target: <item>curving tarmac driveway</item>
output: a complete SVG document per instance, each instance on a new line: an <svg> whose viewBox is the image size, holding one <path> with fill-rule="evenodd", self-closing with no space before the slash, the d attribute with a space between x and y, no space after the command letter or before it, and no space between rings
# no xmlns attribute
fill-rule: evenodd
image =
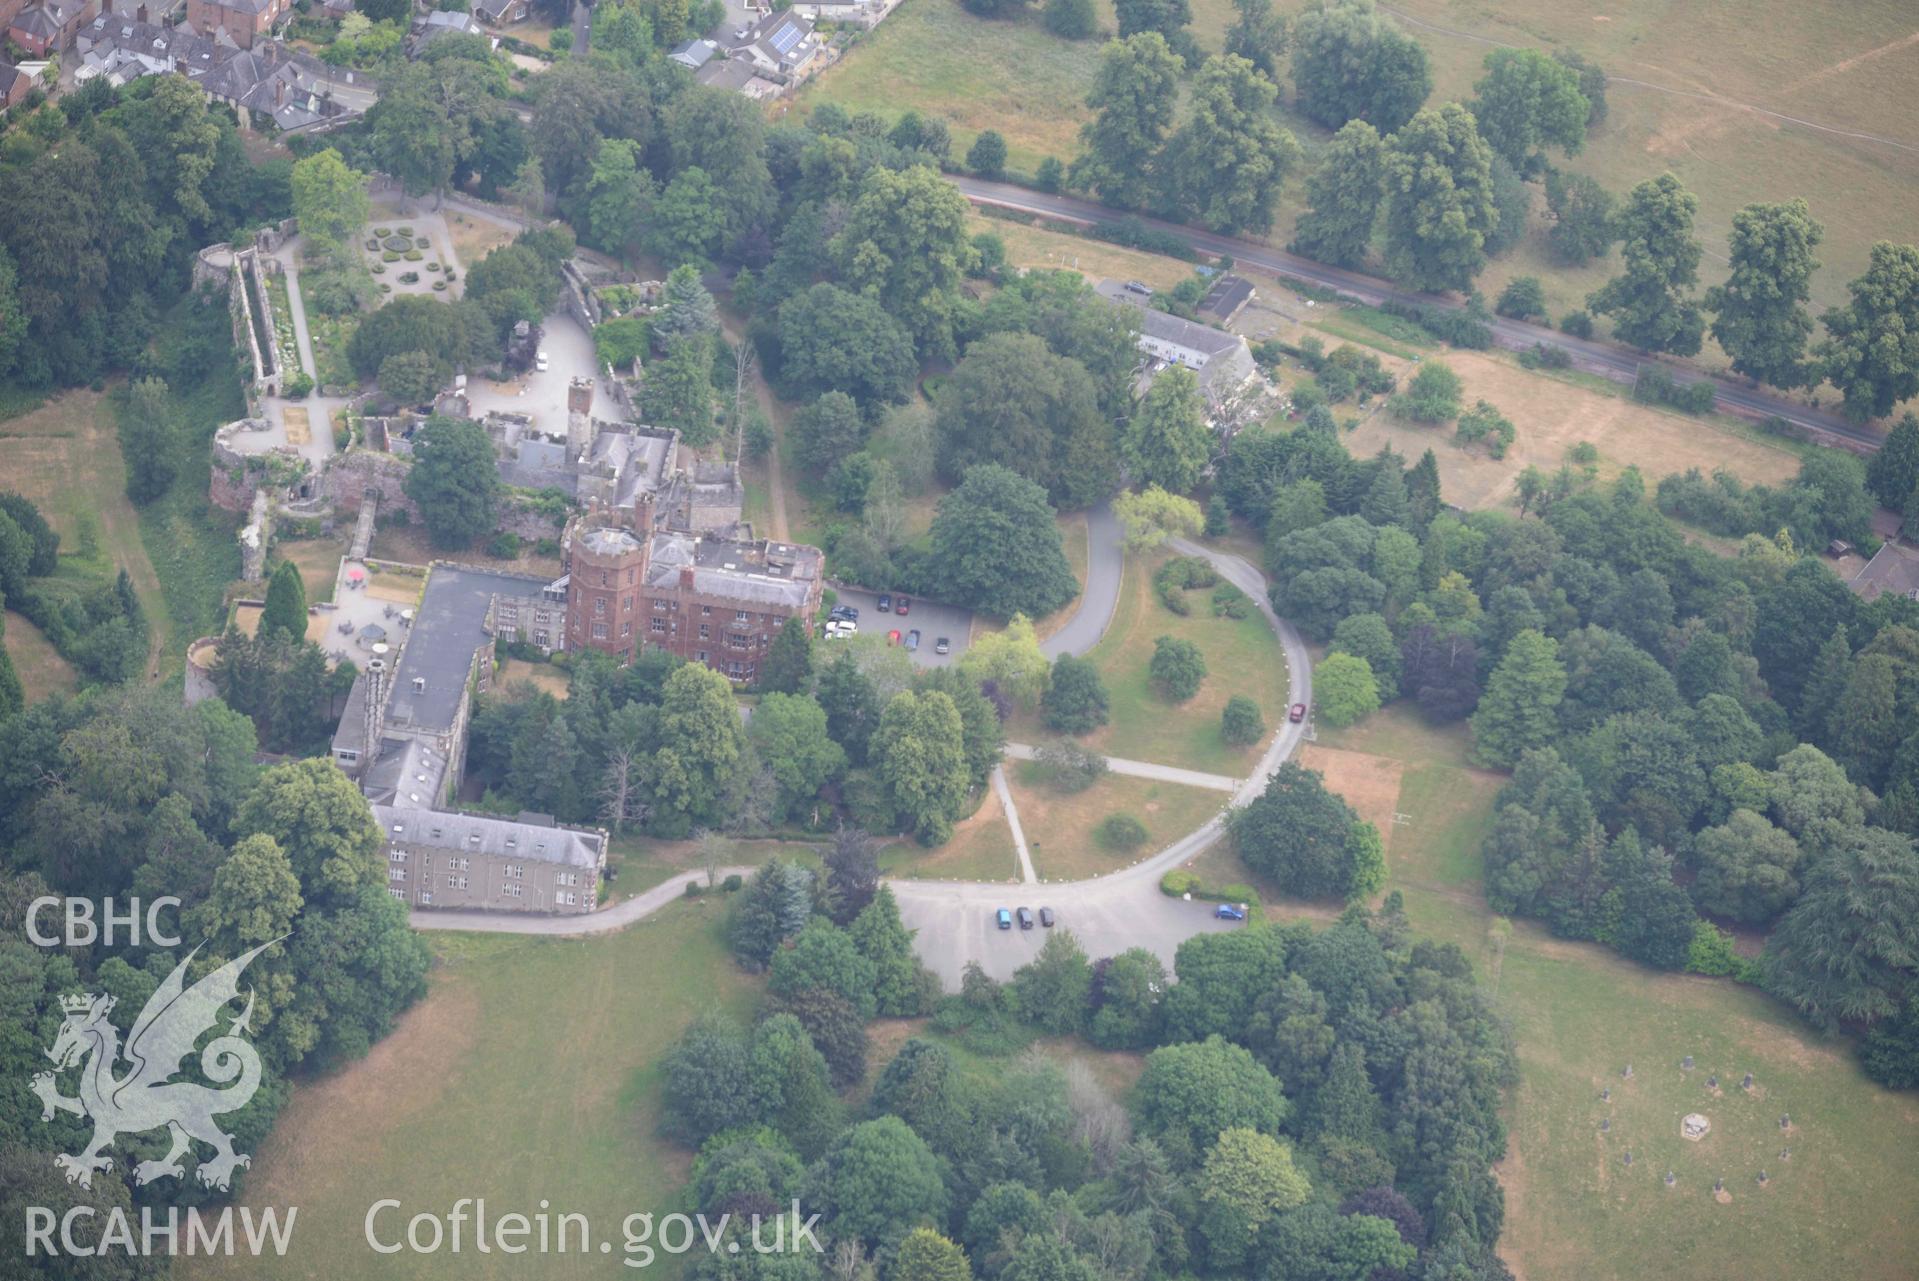
<svg viewBox="0 0 1919 1281"><path fill-rule="evenodd" d="M1047 931L999 931L994 920L997 908L1021 906L1016 895L1034 895L1022 905L1054 907L1061 928L1071 929L1092 957L1113 955L1133 947L1149 947L1170 966L1179 943L1193 934L1240 927L1213 918L1213 904L1170 899L1157 888L1163 874L1195 857L1222 837L1227 809L1246 804L1263 790L1268 776L1296 751L1307 726L1284 721L1251 773L1225 801L1218 815L1170 846L1121 871L1086 880L1020 887L970 882L890 881L906 926L917 931L916 945L921 957L949 988L956 988L966 963L976 960L989 975L1004 979L1036 955ZM1311 663L1302 638L1268 603L1264 575L1243 559L1176 538L1171 545L1182 554L1205 557L1226 578L1248 594L1280 638L1289 672L1291 701L1311 703ZM1099 561L1089 555L1088 601L1094 599L1092 579ZM1116 521L1112 549L1118 564Z"/></svg>
<svg viewBox="0 0 1919 1281"><path fill-rule="evenodd" d="M922 960L954 990L967 963L975 960L993 977L1005 979L1039 952L1045 929L999 931L994 918L999 907L1052 906L1059 915L1059 928L1071 929L1092 957L1113 955L1133 947L1149 947L1170 966L1179 943L1195 934L1240 927L1214 919L1213 904L1170 899L1157 888L1161 875L1193 858L1221 838L1228 809L1248 803L1262 791L1269 775L1297 750L1307 726L1283 720L1251 774L1224 797L1219 813L1185 837L1123 870L1093 879L1016 887L995 883L888 880ZM704 880L704 872L689 872L610 907L589 914L551 917L468 911L414 910L410 916L414 928L579 937L627 927L681 897L688 882ZM1079 612L1049 643L1048 652L1084 652L1106 631L1116 603L1123 569L1120 527L1104 504L1089 519L1089 572ZM1176 538L1170 545L1182 554L1203 557L1251 598L1280 639L1289 674L1291 702L1311 703L1311 662L1300 633L1271 610L1264 574L1241 558ZM752 868L726 868L720 873L750 875Z"/></svg>

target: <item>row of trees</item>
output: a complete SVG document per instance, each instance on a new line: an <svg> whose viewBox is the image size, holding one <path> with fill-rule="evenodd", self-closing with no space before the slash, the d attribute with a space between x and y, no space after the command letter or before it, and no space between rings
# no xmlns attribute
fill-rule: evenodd
<svg viewBox="0 0 1919 1281"><path fill-rule="evenodd" d="M1458 949L1413 941L1395 897L1378 916L1355 908L1330 929L1254 926L1181 944L1172 970L1144 948L1095 961L1063 930L1005 985L968 966L959 995L945 996L918 964L890 893L879 886L870 840L848 828L833 841L820 874L785 861L768 864L734 900L727 931L742 965L768 972L767 1000L751 1028L716 1019L695 1024L666 1058L665 1131L697 1152L688 1200L709 1215L751 1208L819 1214L827 1259L711 1254L691 1263L694 1276L854 1275L869 1264L888 1277L1135 1280L1178 1273L1356 1280L1387 1274L1498 1278L1506 1274L1494 1254L1504 1205L1487 1167L1505 1148L1496 1105L1513 1066L1504 1030L1482 1006ZM1137 1088L1118 1101L1086 1070L1021 1047L1040 1034L1085 1036L1101 1047L1148 1052ZM882 1069L864 1104L849 1102L867 1072L871 1019L930 1014L938 1035L908 1040Z"/></svg>

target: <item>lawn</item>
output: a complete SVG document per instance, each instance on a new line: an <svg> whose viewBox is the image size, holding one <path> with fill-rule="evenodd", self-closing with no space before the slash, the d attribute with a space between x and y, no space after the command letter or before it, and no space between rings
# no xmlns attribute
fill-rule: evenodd
<svg viewBox="0 0 1919 1281"><path fill-rule="evenodd" d="M1227 745L1220 738L1220 714L1228 698L1236 694L1252 697L1270 728L1285 709L1288 680L1280 645L1257 611L1238 621L1212 615L1209 589L1186 593L1194 612L1185 618L1174 614L1156 598L1150 575L1171 553L1129 556L1111 628L1089 655L1106 682L1111 702L1111 723L1082 740L1089 747L1111 757L1140 760L1232 776L1245 775L1258 750ZM1173 703L1153 685L1147 672L1156 638L1167 635L1188 639L1200 648L1210 672L1197 695L1184 703ZM1033 716L1017 717L1008 732L1015 740L1040 741L1047 734Z"/></svg>
<svg viewBox="0 0 1919 1281"><path fill-rule="evenodd" d="M348 547L345 536L279 541L272 547L276 559L293 563L300 572L309 604L332 601L340 561Z"/></svg>
<svg viewBox="0 0 1919 1281"><path fill-rule="evenodd" d="M907 839L893 843L881 851L879 861L882 872L889 876L913 879L976 881L1019 881L1020 873L1017 852L996 793L989 785L977 811L956 825L953 836L943 845L929 849Z"/></svg>
<svg viewBox="0 0 1919 1281"><path fill-rule="evenodd" d="M160 667L168 654L179 657L189 636L179 636L179 647L169 646L169 610L148 544L143 541L142 519L125 494L125 466L120 449L115 408L109 395L76 388L57 395L37 408L0 422L0 488L19 493L34 502L61 537L62 572L111 578L124 567L153 629L148 668ZM200 485L204 494L205 464L203 460Z"/></svg>
<svg viewBox="0 0 1919 1281"><path fill-rule="evenodd" d="M382 524L376 530L370 551L371 558L423 566L439 560L453 561L499 571L557 578L562 571L558 556L541 556L536 553L534 540L522 540L520 554L507 560L489 555L484 540L465 548L452 550L435 547L423 524Z"/></svg>
<svg viewBox="0 0 1919 1281"><path fill-rule="evenodd" d="M1463 730L1428 728L1415 714L1396 706L1320 740L1331 756L1386 762L1402 771L1395 809L1405 819L1387 828L1389 888L1401 890L1416 930L1463 946L1516 1035L1522 1076L1508 1103L1509 1153L1497 1169L1508 1198L1502 1253L1520 1276L1657 1279L1714 1276L1768 1279L1910 1277L1919 1269L1919 1246L1903 1207L1911 1185L1911 1153L1919 1139L1919 1105L1867 1083L1843 1043L1822 1039L1761 993L1729 982L1646 970L1597 945L1556 940L1531 922L1506 922L1489 912L1480 893L1480 851L1501 777L1465 765ZM1680 1138L1679 1119L1693 1110L1708 1116L1713 1131L1699 1144ZM1713 1179L1723 1177L1729 1201L1713 1197ZM1747 1071L1756 1079L1750 1096L1738 1087ZM1705 1077L1717 1073L1720 1093L1710 1094ZM1792 1115L1792 1132L1778 1128L1781 1113ZM1686 1054L1696 1061L1691 1074L1679 1070ZM1678 1180L1669 1190L1662 1179L1669 1167Z"/></svg>
<svg viewBox="0 0 1919 1281"><path fill-rule="evenodd" d="M1160 289L1170 289L1193 273L1193 264L1171 256L1150 253L1067 232L1032 226L1010 219L973 214L967 222L970 234L990 233L1000 238L1006 247L1008 263L1017 268L1075 269L1091 280L1110 278L1141 281Z"/></svg>
<svg viewBox="0 0 1919 1281"><path fill-rule="evenodd" d="M568 697L569 677L567 672L549 663L534 663L519 659L508 659L499 665L493 687L500 689L515 683L525 682L560 699Z"/></svg>
<svg viewBox="0 0 1919 1281"><path fill-rule="evenodd" d="M469 273L475 264L493 249L512 242L517 233L513 230L470 214L449 210L445 214L445 221L459 270Z"/></svg>
<svg viewBox="0 0 1919 1281"><path fill-rule="evenodd" d="M611 1276L619 1267L556 1254L509 1256L466 1252L378 1257L364 1245L363 1221L373 1201L391 1197L404 1203L396 1223L421 1210L444 1215L460 1197L485 1197L489 1214L581 1212L618 1252L620 1223L629 1213L671 1211L690 1166L686 1154L658 1138L661 1056L696 1014L718 1010L744 1017L754 1000L755 986L733 965L720 937L718 900L673 908L617 934L581 940L457 934L429 936L438 959L429 994L366 1059L297 1089L271 1138L256 1152L241 1200L250 1205L299 1206L298 1230L286 1259L197 1259L177 1265L178 1278L375 1278ZM655 1270L677 1276L675 1262L662 1255Z"/></svg>
<svg viewBox="0 0 1919 1281"><path fill-rule="evenodd" d="M57 652L39 629L23 615L7 610L4 617L4 637L5 647L28 702L37 701L56 691L70 693L78 687L78 676L73 666Z"/></svg>
<svg viewBox="0 0 1919 1281"><path fill-rule="evenodd" d="M1008 762L1008 779L1035 868L1042 881L1076 880L1116 871L1159 851L1197 828L1225 806L1226 793L1110 773L1081 793L1061 793L1043 781L1039 765L1031 761ZM1124 813L1136 818L1147 828L1148 838L1135 849L1123 852L1110 851L1095 838L1096 827L1109 816Z"/></svg>

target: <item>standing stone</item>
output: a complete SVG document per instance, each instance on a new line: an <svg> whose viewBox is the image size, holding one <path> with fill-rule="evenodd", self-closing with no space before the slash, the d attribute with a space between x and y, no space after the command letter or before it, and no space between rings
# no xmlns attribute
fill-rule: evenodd
<svg viewBox="0 0 1919 1281"><path fill-rule="evenodd" d="M1682 1070L1691 1071L1694 1066L1694 1060L1692 1055L1686 1055L1681 1062Z"/></svg>
<svg viewBox="0 0 1919 1281"><path fill-rule="evenodd" d="M1676 1175L1674 1171L1669 1168L1664 1177L1664 1181L1667 1187L1675 1186L1676 1181Z"/></svg>

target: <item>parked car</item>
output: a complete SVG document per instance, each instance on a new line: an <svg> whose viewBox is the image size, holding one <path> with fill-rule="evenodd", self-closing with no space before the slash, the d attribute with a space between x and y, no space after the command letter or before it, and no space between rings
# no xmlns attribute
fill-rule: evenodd
<svg viewBox="0 0 1919 1281"><path fill-rule="evenodd" d="M1129 292L1143 296L1150 296L1155 292L1151 287L1138 280L1127 281L1124 287Z"/></svg>
<svg viewBox="0 0 1919 1281"><path fill-rule="evenodd" d="M1043 906L1039 911L1039 920L1042 927L1050 928L1054 926L1056 918L1053 909Z"/></svg>
<svg viewBox="0 0 1919 1281"><path fill-rule="evenodd" d="M876 604L876 609L882 613L888 613L892 612L893 606L893 597L889 594L881 594L877 597Z"/></svg>
<svg viewBox="0 0 1919 1281"><path fill-rule="evenodd" d="M540 372L546 372L549 368L549 360L548 353L542 350L537 353L535 362L536 370Z"/></svg>
<svg viewBox="0 0 1919 1281"><path fill-rule="evenodd" d="M942 655L946 655L950 653L951 648L950 639L943 636L938 638L935 643L935 653Z"/></svg>
<svg viewBox="0 0 1919 1281"><path fill-rule="evenodd" d="M855 607L843 604L834 606L829 612L829 619L841 621L857 621L860 611Z"/></svg>
<svg viewBox="0 0 1919 1281"><path fill-rule="evenodd" d="M1034 917L1030 908L1023 906L1016 911L1021 930L1031 930L1034 925Z"/></svg>
<svg viewBox="0 0 1919 1281"><path fill-rule="evenodd" d="M1217 906L1214 913L1216 919L1236 921L1243 921L1247 919L1247 911L1244 907L1231 904L1222 903Z"/></svg>
<svg viewBox="0 0 1919 1281"><path fill-rule="evenodd" d="M901 643L902 633L897 629L893 629L888 632L888 646L896 646Z"/></svg>
<svg viewBox="0 0 1919 1281"><path fill-rule="evenodd" d="M1291 706L1289 713L1289 720L1295 724L1304 720L1308 709L1304 703L1296 703Z"/></svg>
<svg viewBox="0 0 1919 1281"><path fill-rule="evenodd" d="M1002 930L1011 930L1013 922L1011 912L1004 907L997 910L996 918L998 928Z"/></svg>
<svg viewBox="0 0 1919 1281"><path fill-rule="evenodd" d="M916 628L909 631L905 639L905 648L910 653L918 650L921 640L921 632Z"/></svg>
<svg viewBox="0 0 1919 1281"><path fill-rule="evenodd" d="M900 616L904 616L908 615L911 605L911 601L909 597L902 595L897 598L894 603L894 613Z"/></svg>

